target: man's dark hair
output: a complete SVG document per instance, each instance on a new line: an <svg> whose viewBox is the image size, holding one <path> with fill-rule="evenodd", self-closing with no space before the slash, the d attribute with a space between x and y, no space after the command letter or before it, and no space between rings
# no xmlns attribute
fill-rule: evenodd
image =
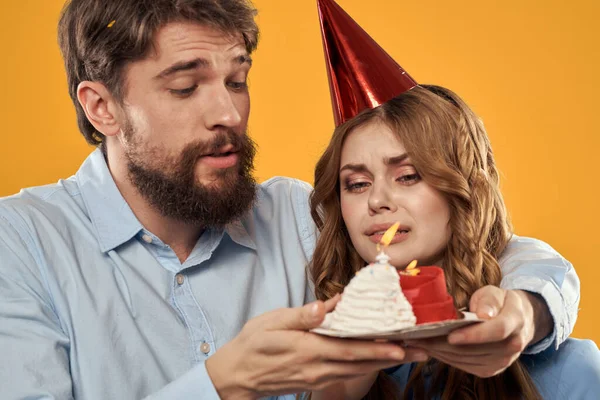
<svg viewBox="0 0 600 400"><path fill-rule="evenodd" d="M257 47L259 30L254 20L256 11L250 0L70 0L64 6L58 28L59 45L64 59L70 96L76 108L79 129L89 144L98 145L102 143L104 136L96 130L87 119L83 109L77 99L77 87L81 81L95 81L103 83L116 99L121 102L124 98L126 85L123 72L127 63L142 59L151 51L156 32L167 23L181 21L197 23L218 29L227 34L242 34L247 51L251 54Z"/></svg>

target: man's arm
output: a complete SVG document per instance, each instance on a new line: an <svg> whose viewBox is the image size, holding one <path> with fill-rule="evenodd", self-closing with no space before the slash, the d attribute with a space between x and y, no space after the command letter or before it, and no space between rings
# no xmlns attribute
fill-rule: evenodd
<svg viewBox="0 0 600 400"><path fill-rule="evenodd" d="M528 297L532 304L536 326L536 334L531 346L526 349L525 353L533 354L543 351L554 343L556 348L569 337L572 332L577 316L580 294L580 286L579 279L572 265L550 246L543 242L532 238L514 236L499 260L503 275L501 288L509 290L521 290L536 295ZM541 336L537 333L548 333ZM552 329L547 331L549 325Z"/></svg>
<svg viewBox="0 0 600 400"><path fill-rule="evenodd" d="M341 339L321 336L307 331L320 325L327 312L331 311L339 298L335 297L325 302L317 302L296 308L280 309L264 314L249 321L237 337L225 345L207 360L207 369L223 400L232 399L250 400L264 397L311 391L319 391L338 383L356 378L405 362L409 353L397 344L379 342Z"/></svg>
<svg viewBox="0 0 600 400"><path fill-rule="evenodd" d="M249 321L239 335L220 349L204 363L200 364L147 398L151 400L224 399L252 399L272 395L281 395L323 388L330 384L392 366L404 360L405 350L397 344L354 341L351 345L343 339L328 338L307 332L321 324L325 314L334 305L330 303L317 302L298 308L276 310ZM46 272L39 267L42 263L36 261L36 251L28 231L23 226L20 232L10 224L5 214L0 216L0 355L0 385L3 399L74 399L76 385L75 374L71 374L69 329L56 311ZM101 392L102 388L87 388L89 392ZM92 362L97 354L86 354Z"/></svg>
<svg viewBox="0 0 600 400"><path fill-rule="evenodd" d="M55 311L52 296L45 281L44 273L40 270L35 258L33 246L27 246L27 234L25 230L17 231L6 218L11 218L12 214L4 213L0 218L0 384L2 399L55 399L65 400L75 398L69 360L70 340L67 327L63 327ZM148 398L155 400L186 400L192 398L207 400L220 400L203 363ZM98 356L90 353L89 358Z"/></svg>
<svg viewBox="0 0 600 400"><path fill-rule="evenodd" d="M546 301L538 294L522 290L514 290L518 295L522 297L522 301L524 305L529 305L528 310L530 310L531 315L530 317L533 322L534 329L532 338L530 342L532 346L541 341L553 333L554 323Z"/></svg>
<svg viewBox="0 0 600 400"><path fill-rule="evenodd" d="M39 274L35 269L36 264L24 241L10 227L7 221L0 215L0 352L1 356L0 367L0 383L3 398L12 399L39 399L44 398L61 399L72 399L73 395L69 362L69 339L62 329L54 310L52 301Z"/></svg>
<svg viewBox="0 0 600 400"><path fill-rule="evenodd" d="M157 392L144 398L144 400L165 400L169 399L176 400L187 400L191 399L206 400L221 400L207 371L205 362L202 362L174 381L170 383Z"/></svg>
<svg viewBox="0 0 600 400"><path fill-rule="evenodd" d="M537 353L547 348L554 342L558 345L567 338L572 330L576 318L579 299L579 281L571 264L549 246L535 239L514 237L500 259L503 276L501 287L486 286L477 290L470 299L469 310L488 321L454 331L447 338L439 338L415 341L407 341L408 344L424 350L432 357L465 371L481 377L490 377L503 371L523 353Z"/></svg>

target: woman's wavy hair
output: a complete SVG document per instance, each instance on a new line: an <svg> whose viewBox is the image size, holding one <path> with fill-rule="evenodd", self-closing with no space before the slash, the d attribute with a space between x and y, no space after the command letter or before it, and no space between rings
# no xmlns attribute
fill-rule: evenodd
<svg viewBox="0 0 600 400"><path fill-rule="evenodd" d="M340 292L365 262L353 247L341 214L339 172L342 148L345 140L356 128L372 122L383 122L394 132L405 148L422 179L445 197L450 209L450 239L444 251L442 265L445 271L448 290L455 300L457 308L467 307L469 299L476 290L486 285L500 285L501 271L498 260L513 234L499 186L499 177L489 140L482 122L456 93L438 86L420 85L376 108L367 110L337 128L327 148L316 165L314 191L311 197L311 214L320 232L310 270L318 299L325 300ZM432 359L426 363L419 363L412 373L401 397L399 388L382 372L366 398L429 398L437 394L443 399L506 399L515 398L536 399L540 397L526 370L518 361L501 374L490 378L480 378ZM425 383L426 374L431 378L428 390Z"/></svg>

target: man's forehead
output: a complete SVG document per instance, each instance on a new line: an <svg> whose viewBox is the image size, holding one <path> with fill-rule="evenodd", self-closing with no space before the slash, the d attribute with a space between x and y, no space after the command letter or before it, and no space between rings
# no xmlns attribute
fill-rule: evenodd
<svg viewBox="0 0 600 400"><path fill-rule="evenodd" d="M195 51L209 51L221 53L228 57L236 57L246 53L245 41L240 33L229 33L203 24L188 22L172 22L160 28L155 35L153 42L153 51L149 56L155 60L168 59L179 56L178 54Z"/></svg>

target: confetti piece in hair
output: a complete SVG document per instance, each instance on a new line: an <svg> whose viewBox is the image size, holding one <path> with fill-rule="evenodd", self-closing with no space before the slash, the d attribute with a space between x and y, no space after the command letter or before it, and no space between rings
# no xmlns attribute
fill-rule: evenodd
<svg viewBox="0 0 600 400"><path fill-rule="evenodd" d="M107 28L112 28L116 22L116 20L112 20L107 26Z"/></svg>

